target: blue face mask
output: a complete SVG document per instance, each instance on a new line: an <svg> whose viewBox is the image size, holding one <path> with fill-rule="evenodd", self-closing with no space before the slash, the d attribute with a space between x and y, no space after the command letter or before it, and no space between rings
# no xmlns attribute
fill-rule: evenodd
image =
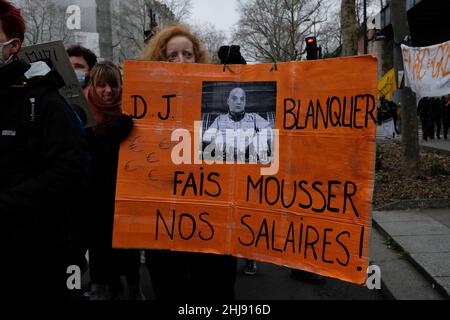
<svg viewBox="0 0 450 320"><path fill-rule="evenodd" d="M13 56L12 55L6 60L3 59L3 51L4 47L12 43L16 39L12 39L8 41L3 43L0 43L0 66L1 66L10 62Z"/></svg>
<svg viewBox="0 0 450 320"><path fill-rule="evenodd" d="M85 73L83 73L85 72L79 69L77 69L76 68L75 73L77 77L78 81L82 87L85 85L86 77Z"/></svg>

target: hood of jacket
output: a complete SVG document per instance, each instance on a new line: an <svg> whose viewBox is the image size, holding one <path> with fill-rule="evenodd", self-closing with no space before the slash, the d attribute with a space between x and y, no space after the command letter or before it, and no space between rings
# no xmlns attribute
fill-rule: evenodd
<svg viewBox="0 0 450 320"><path fill-rule="evenodd" d="M0 68L0 88L4 90L13 87L22 87L26 85L32 87L38 85L47 85L59 89L63 87L65 83L60 74L45 61L39 61L29 64L22 60L18 59Z"/></svg>

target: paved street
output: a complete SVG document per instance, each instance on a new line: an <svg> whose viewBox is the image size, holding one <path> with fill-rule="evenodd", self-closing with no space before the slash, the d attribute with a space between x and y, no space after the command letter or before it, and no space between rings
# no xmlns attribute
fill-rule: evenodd
<svg viewBox="0 0 450 320"><path fill-rule="evenodd" d="M441 139L437 139L437 138L426 141L422 139L422 130L419 124L418 133L419 140L419 145L423 147L428 149L441 150L445 152L450 152L450 139L444 139L441 132ZM378 143L379 142L380 142L392 140L391 138L385 138L381 125L377 125L376 138ZM401 135L396 135L394 139L397 141L401 141Z"/></svg>
<svg viewBox="0 0 450 320"><path fill-rule="evenodd" d="M370 290L363 286L355 285L334 279L328 278L326 283L322 285L306 283L290 279L290 270L287 268L265 263L257 263L257 274L253 276L247 276L243 274L244 261L239 259L238 268L238 273L236 287L236 298L239 300L379 300L383 299L380 290ZM148 299L154 299L154 296L147 270L144 266L141 270L143 287L144 293Z"/></svg>
<svg viewBox="0 0 450 320"><path fill-rule="evenodd" d="M253 276L247 276L243 274L244 260L239 258L235 291L237 300L383 300L381 290L370 290L365 286L361 286L330 278L327 279L325 284L313 284L294 280L290 278L290 269L272 264L257 262L257 274ZM145 295L148 300L154 300L154 295L148 271L144 264L141 267L141 285ZM83 279L83 287L86 291L88 282L88 277L86 273Z"/></svg>
<svg viewBox="0 0 450 320"><path fill-rule="evenodd" d="M258 274L254 276L244 276L241 270L239 273L236 290L237 299L242 300L250 299L273 300L308 300L312 299L325 300L378 300L383 299L380 290L370 290L365 287L344 282L336 279L328 278L326 284L322 285L312 284L294 280L289 277L291 271L286 268L269 264L258 263ZM240 264L242 270L244 264Z"/></svg>

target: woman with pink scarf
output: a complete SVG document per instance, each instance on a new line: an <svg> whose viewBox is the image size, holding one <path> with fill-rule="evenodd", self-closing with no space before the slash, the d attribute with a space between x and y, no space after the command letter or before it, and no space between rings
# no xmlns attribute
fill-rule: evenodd
<svg viewBox="0 0 450 320"><path fill-rule="evenodd" d="M90 74L90 81L84 92L97 125L88 130L88 138L89 148L92 158L92 195L90 219L89 244L89 254L91 286L90 295L90 300L123 299L144 299L139 284L140 251L136 250L120 250L112 249L112 237L115 193L119 148L120 144L129 134L133 127L133 121L130 116L123 114L121 102L122 92L122 80L120 70L115 64L109 61L104 61L95 65ZM120 278L121 274L126 276L129 296L125 296Z"/></svg>

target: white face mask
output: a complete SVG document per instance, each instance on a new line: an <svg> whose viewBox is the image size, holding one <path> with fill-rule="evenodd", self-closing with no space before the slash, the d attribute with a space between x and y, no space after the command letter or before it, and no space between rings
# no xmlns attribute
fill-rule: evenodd
<svg viewBox="0 0 450 320"><path fill-rule="evenodd" d="M13 56L14 55L10 55L10 57L5 61L3 58L3 51L4 47L10 44L17 39L12 39L8 41L3 43L0 43L0 66L1 66L10 62Z"/></svg>

